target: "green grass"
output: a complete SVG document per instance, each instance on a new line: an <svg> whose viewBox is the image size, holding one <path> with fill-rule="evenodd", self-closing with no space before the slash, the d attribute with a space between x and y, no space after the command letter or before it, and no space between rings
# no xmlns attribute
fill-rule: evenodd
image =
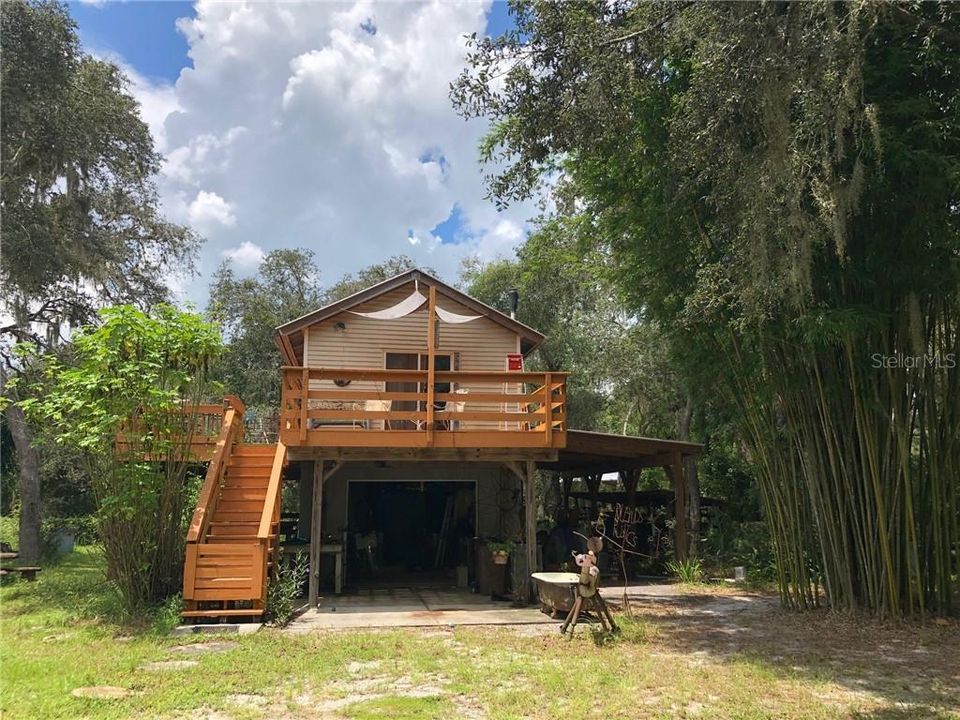
<svg viewBox="0 0 960 720"><path fill-rule="evenodd" d="M777 614L758 629L754 644L714 633L717 626L698 626L686 617L639 608L634 619L619 618L624 631L619 637L598 639L585 628L570 642L553 630L546 633L500 628L465 628L452 631L377 631L295 635L268 628L249 636L173 638L162 632L169 610L131 624L118 618L118 604L103 579L101 556L93 549L84 548L44 571L35 583L17 581L0 588L0 713L5 718L232 718L239 720L258 718L488 718L493 719L579 717L638 718L702 717L741 718L923 717L951 717L951 703L960 704L956 674L958 655L953 630L894 628L891 654L908 655L921 648L917 673L910 664L883 664L869 651L878 634L874 627L862 631L829 617L805 617ZM237 647L227 652L189 656L173 652L175 645L216 639L236 641ZM72 689L92 685L118 686L132 692L128 698L108 700L74 698ZM187 658L199 663L190 669L160 672L143 669L144 663Z"/></svg>
<svg viewBox="0 0 960 720"><path fill-rule="evenodd" d="M9 515L0 515L0 542L4 542L14 547L19 546L19 524L16 517Z"/></svg>
<svg viewBox="0 0 960 720"><path fill-rule="evenodd" d="M377 720L389 718L422 718L426 720L441 720L445 718L455 717L451 702L441 697L427 697L423 698L407 697L387 697L358 702L346 707L344 711L345 716L354 720Z"/></svg>

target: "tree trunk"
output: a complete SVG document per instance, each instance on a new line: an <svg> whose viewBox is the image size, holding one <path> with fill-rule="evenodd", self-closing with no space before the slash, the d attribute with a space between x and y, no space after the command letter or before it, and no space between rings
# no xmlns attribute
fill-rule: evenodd
<svg viewBox="0 0 960 720"><path fill-rule="evenodd" d="M31 433L22 409L13 402L7 407L5 414L16 451L19 479L20 511L19 530L19 563L32 566L40 561L40 469L38 452L32 445Z"/></svg>
<svg viewBox="0 0 960 720"><path fill-rule="evenodd" d="M687 481L688 497L688 505L687 509L689 526L688 532L689 550L689 558L696 559L699 555L700 523L701 510L700 501L700 490L696 456L689 456L684 459L684 475ZM678 422L678 440L688 441L690 436L690 428L694 411L693 397L688 393L686 403Z"/></svg>

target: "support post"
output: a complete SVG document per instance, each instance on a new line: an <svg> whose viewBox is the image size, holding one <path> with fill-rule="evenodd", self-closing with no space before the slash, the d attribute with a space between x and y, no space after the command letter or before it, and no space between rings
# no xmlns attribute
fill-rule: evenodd
<svg viewBox="0 0 960 720"><path fill-rule="evenodd" d="M309 408L309 369L305 366L302 371L301 384L300 428L299 436L301 445L305 444L309 422L308 412Z"/></svg>
<svg viewBox="0 0 960 720"><path fill-rule="evenodd" d="M322 530L323 490L325 467L325 460L319 459L314 461L313 488L313 493L311 513L312 517L310 541L309 603L311 607L318 608L320 569L320 549L322 542L321 534Z"/></svg>
<svg viewBox="0 0 960 720"><path fill-rule="evenodd" d="M428 327L427 350L428 361L426 422L427 438L427 445L432 446L434 438L435 385L436 328L436 287L431 285L429 289L428 304Z"/></svg>
<svg viewBox="0 0 960 720"><path fill-rule="evenodd" d="M665 468L673 486L675 499L674 506L674 549L677 560L682 562L688 559L688 523L687 500L687 485L684 470L683 456L677 452L673 457L672 463Z"/></svg>
<svg viewBox="0 0 960 720"><path fill-rule="evenodd" d="M624 487L626 498L626 506L633 510L636 506L636 495L639 476L639 471L635 469L620 470L619 476Z"/></svg>
<svg viewBox="0 0 960 720"><path fill-rule="evenodd" d="M525 534L527 569L527 595L531 600L533 596L533 585L529 575L538 571L537 562L536 527L536 462L529 459L526 463L526 476L524 485L525 497Z"/></svg>
<svg viewBox="0 0 960 720"><path fill-rule="evenodd" d="M590 494L591 510L592 516L590 519L591 524L598 519L599 511L599 493L602 476L601 474L587 474L584 479Z"/></svg>
<svg viewBox="0 0 960 720"><path fill-rule="evenodd" d="M689 556L695 559L700 556L700 534L701 500L697 462L697 458L694 454L684 458L685 483L688 494L687 513L689 520L688 549Z"/></svg>
<svg viewBox="0 0 960 720"><path fill-rule="evenodd" d="M313 470L314 463L308 462L302 462L299 467L300 477L299 481L298 494L299 519L297 531L298 538L303 541L309 541L312 524L312 514Z"/></svg>

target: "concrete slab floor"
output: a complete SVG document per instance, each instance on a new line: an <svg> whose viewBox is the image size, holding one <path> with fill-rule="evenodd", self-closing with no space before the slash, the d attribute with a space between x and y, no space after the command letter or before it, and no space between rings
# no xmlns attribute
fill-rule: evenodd
<svg viewBox="0 0 960 720"><path fill-rule="evenodd" d="M365 590L355 595L327 596L322 598L318 610L308 610L295 619L287 628L288 632L299 633L330 629L399 627L441 627L461 625L502 625L547 624L558 622L534 607L514 608L507 602L497 601L461 590L450 590L403 588Z"/></svg>

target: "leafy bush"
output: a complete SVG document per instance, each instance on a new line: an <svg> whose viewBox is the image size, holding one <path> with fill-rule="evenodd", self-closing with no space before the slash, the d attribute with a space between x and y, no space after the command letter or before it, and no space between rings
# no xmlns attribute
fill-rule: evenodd
<svg viewBox="0 0 960 720"><path fill-rule="evenodd" d="M724 513L718 513L711 523L704 537L703 552L720 574L731 575L733 567L742 566L747 569L748 578L752 581L765 582L776 580L776 566L767 523L761 520L746 522L736 521Z"/></svg>
<svg viewBox="0 0 960 720"><path fill-rule="evenodd" d="M183 608L183 604L182 595L179 593L168 598L154 608L152 614L151 630L158 635L167 635L176 627L180 624L181 615Z"/></svg>
<svg viewBox="0 0 960 720"><path fill-rule="evenodd" d="M0 542L6 543L13 547L18 547L19 524L18 519L18 514L13 514L0 516Z"/></svg>
<svg viewBox="0 0 960 720"><path fill-rule="evenodd" d="M34 396L20 403L26 415L52 435L52 440L76 452L96 500L98 530L105 552L108 578L118 589L131 616L180 590L188 490L192 484L189 448L197 424L189 409L206 400L212 388L207 370L222 348L217 330L197 314L182 312L171 306L158 306L148 314L128 305L101 310L102 325L85 327L74 335L70 355L64 362L55 357L44 357L42 379L31 388Z"/></svg>
<svg viewBox="0 0 960 720"><path fill-rule="evenodd" d="M289 623L295 608L295 600L300 594L309 569L308 564L308 555L301 550L295 556L283 558L279 564L276 575L268 583L266 604L264 616L265 620L281 627Z"/></svg>
<svg viewBox="0 0 960 720"><path fill-rule="evenodd" d="M675 560L667 563L667 568L670 573L679 579L682 583L696 583L701 581L703 577L703 571L702 562L698 559L688 559L683 561Z"/></svg>

